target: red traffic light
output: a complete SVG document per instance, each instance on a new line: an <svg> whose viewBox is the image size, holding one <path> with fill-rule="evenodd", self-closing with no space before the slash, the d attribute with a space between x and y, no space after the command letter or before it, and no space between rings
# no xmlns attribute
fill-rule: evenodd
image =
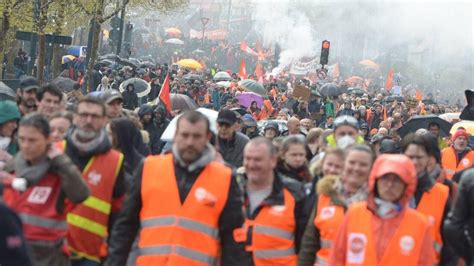
<svg viewBox="0 0 474 266"><path fill-rule="evenodd" d="M329 49L330 47L330 42L325 40L325 41L322 42L322 48L325 49Z"/></svg>

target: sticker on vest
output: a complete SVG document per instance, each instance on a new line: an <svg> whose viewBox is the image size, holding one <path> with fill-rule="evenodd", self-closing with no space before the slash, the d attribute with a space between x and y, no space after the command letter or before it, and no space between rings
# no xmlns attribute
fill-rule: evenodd
<svg viewBox="0 0 474 266"><path fill-rule="evenodd" d="M462 159L461 163L465 166L468 166L470 164L470 160L466 158Z"/></svg>
<svg viewBox="0 0 474 266"><path fill-rule="evenodd" d="M272 206L269 212L271 214L277 216L282 216L284 211L285 211L286 207L285 205L276 205Z"/></svg>
<svg viewBox="0 0 474 266"><path fill-rule="evenodd" d="M210 207L214 207L217 201L217 198L213 194L209 192L205 189L201 187L200 187L196 189L194 195L197 201L200 202L204 203L204 205Z"/></svg>
<svg viewBox="0 0 474 266"><path fill-rule="evenodd" d="M92 185L97 186L100 182L102 178L101 174L96 172L95 169L88 174L88 183Z"/></svg>
<svg viewBox="0 0 474 266"><path fill-rule="evenodd" d="M428 214L427 219L430 224L430 225L434 225L435 221L435 218L433 216L429 215Z"/></svg>
<svg viewBox="0 0 474 266"><path fill-rule="evenodd" d="M28 197L27 202L37 204L44 204L47 200L48 199L50 194L51 194L52 189L51 187L39 186L33 188L29 196Z"/></svg>
<svg viewBox="0 0 474 266"><path fill-rule="evenodd" d="M335 206L327 206L329 207L324 207L321 211L320 216L322 220L326 220L334 217L336 210Z"/></svg>
<svg viewBox="0 0 474 266"><path fill-rule="evenodd" d="M400 240L399 244L401 249L401 253L404 255L409 255L414 248L415 244L415 241L413 237L408 235L401 237Z"/></svg>
<svg viewBox="0 0 474 266"><path fill-rule="evenodd" d="M364 234L360 233L350 233L348 237L347 259L347 263L359 264L363 264L365 259L365 251L367 243L367 238Z"/></svg>

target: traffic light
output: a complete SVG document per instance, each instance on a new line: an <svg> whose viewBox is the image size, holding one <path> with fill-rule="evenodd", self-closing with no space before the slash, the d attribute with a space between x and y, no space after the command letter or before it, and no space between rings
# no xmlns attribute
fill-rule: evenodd
<svg viewBox="0 0 474 266"><path fill-rule="evenodd" d="M322 43L321 53L320 60L320 64L323 65L327 65L328 63L329 52L330 46L330 42L326 40L325 39Z"/></svg>

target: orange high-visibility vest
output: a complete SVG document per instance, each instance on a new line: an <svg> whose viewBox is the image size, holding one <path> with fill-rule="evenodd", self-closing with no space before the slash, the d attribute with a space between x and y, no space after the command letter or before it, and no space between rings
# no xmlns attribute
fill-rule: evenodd
<svg viewBox="0 0 474 266"><path fill-rule="evenodd" d="M99 262L102 255L100 251L105 243L106 236L108 235L108 228L109 216L112 209L113 189L123 161L123 154L110 148L108 152L99 155L93 156L83 170L83 178L90 188L91 194L84 202L75 206L67 215L67 220L69 227L67 237L67 242L69 249L76 254L76 256ZM64 150L66 143L61 142Z"/></svg>
<svg viewBox="0 0 474 266"><path fill-rule="evenodd" d="M143 169L141 190L142 208L140 214L141 229L139 241L140 254L135 264L139 266L148 265L174 266L183 265L191 266L216 265L220 252L220 245L218 233L218 222L227 200L231 181L231 169L216 162L209 163L198 176L183 204L181 202L174 169L173 154L150 156L145 159Z"/></svg>
<svg viewBox="0 0 474 266"><path fill-rule="evenodd" d="M320 249L316 253L315 266L318 265L322 266L327 264L330 252L335 238L339 228L344 218L344 208L341 206L331 205L331 200L329 196L323 194L318 197L317 213L313 222L315 227L319 229L320 235Z"/></svg>
<svg viewBox="0 0 474 266"><path fill-rule="evenodd" d="M373 214L367 207L367 202L354 203L350 208L348 212L346 259L345 265L350 266L361 265L372 266L381 265L379 266L419 265L422 242L430 227L429 223L423 215L415 210L408 208L403 212L404 217L399 227L394 234L391 239L388 246L380 260L377 259L372 223Z"/></svg>
<svg viewBox="0 0 474 266"><path fill-rule="evenodd" d="M296 225L294 213L295 203L295 199L286 188L283 189L284 199L284 205L263 206L254 220L247 218L242 228L234 230L234 239L238 242L246 242L245 251L252 252L254 265L259 266L282 265L293 266L297 266L297 258L294 245L294 233L296 229ZM248 238L249 234L252 237Z"/></svg>
<svg viewBox="0 0 474 266"><path fill-rule="evenodd" d="M441 230L441 225L443 221L443 215L447 200L449 196L449 188L443 184L437 183L428 192L424 192L420 201L416 209L418 211L426 216L431 225L433 238L435 240L434 247L436 255L437 262L439 262L440 256L441 251L443 243L440 230Z"/></svg>
<svg viewBox="0 0 474 266"><path fill-rule="evenodd" d="M442 167L446 170L446 174L447 178L451 180L454 174L460 171L470 167L473 165L474 161L474 151L470 151L460 160L458 164L456 164L457 160L457 157L455 149L453 147L449 147L442 150Z"/></svg>

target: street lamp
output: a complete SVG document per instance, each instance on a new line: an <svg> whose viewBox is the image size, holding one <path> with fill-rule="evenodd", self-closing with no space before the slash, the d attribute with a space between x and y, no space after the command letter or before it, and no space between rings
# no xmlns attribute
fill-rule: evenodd
<svg viewBox="0 0 474 266"><path fill-rule="evenodd" d="M201 17L201 22L203 26L202 39L201 47L202 46L203 48L204 44L203 46L204 43L205 31L207 23L209 22L210 18L205 17Z"/></svg>

